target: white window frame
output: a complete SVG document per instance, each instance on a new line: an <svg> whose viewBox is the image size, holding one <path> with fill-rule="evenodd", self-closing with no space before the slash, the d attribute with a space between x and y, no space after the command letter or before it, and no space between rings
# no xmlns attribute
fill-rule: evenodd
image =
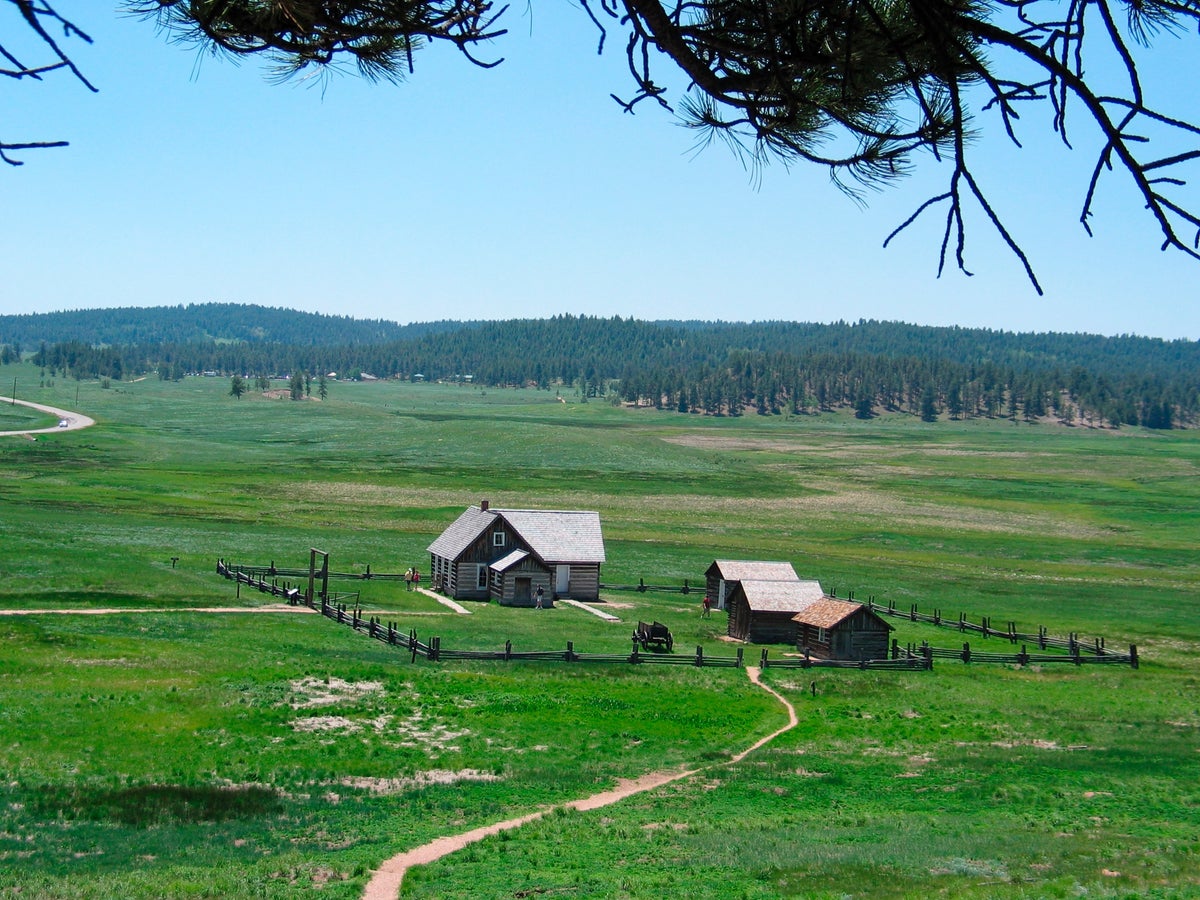
<svg viewBox="0 0 1200 900"><path fill-rule="evenodd" d="M828 643L828 637L826 628L822 627L819 627L818 630L817 642L823 644Z"/></svg>
<svg viewBox="0 0 1200 900"><path fill-rule="evenodd" d="M476 577L476 589L481 590L486 590L489 585L489 567L486 565L478 565Z"/></svg>
<svg viewBox="0 0 1200 900"><path fill-rule="evenodd" d="M492 547L502 547L506 546L506 536L504 531L500 530L493 532Z"/></svg>

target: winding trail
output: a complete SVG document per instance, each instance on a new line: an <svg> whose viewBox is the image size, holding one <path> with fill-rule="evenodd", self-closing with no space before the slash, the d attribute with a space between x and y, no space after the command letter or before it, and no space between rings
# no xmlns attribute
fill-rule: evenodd
<svg viewBox="0 0 1200 900"><path fill-rule="evenodd" d="M683 771L650 773L639 778L620 781L615 788L555 807L535 811L519 817L481 827L459 834L440 838L386 860L368 881L361 900L397 900L405 872L411 867L430 863L460 850L489 836L520 827L554 812L556 808L586 811L604 807L636 794L651 790L709 769L735 764L798 724L795 708L785 697L760 681L760 669L747 666L746 672L751 682L776 697L788 713L788 724L761 739L726 762Z"/></svg>
<svg viewBox="0 0 1200 900"><path fill-rule="evenodd" d="M56 425L44 428L9 431L0 431L0 436L28 436L45 433L55 433L61 431L82 429L94 425L95 420L81 414L45 405L23 400L9 399L6 402L29 407L58 417L60 423L65 421L67 425Z"/></svg>

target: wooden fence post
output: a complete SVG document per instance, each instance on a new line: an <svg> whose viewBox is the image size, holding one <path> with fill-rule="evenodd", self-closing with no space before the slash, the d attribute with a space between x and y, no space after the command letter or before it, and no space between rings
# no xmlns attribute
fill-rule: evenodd
<svg viewBox="0 0 1200 900"><path fill-rule="evenodd" d="M767 648L763 648L761 652L760 663L760 669L766 669L768 665L768 652Z"/></svg>
<svg viewBox="0 0 1200 900"><path fill-rule="evenodd" d="M577 658L573 651L573 641L568 641L564 657L564 661L571 662Z"/></svg>
<svg viewBox="0 0 1200 900"><path fill-rule="evenodd" d="M969 663L971 660L971 654L970 647L968 642L964 642L961 657L964 663Z"/></svg>
<svg viewBox="0 0 1200 900"><path fill-rule="evenodd" d="M1029 656L1027 652L1026 645L1022 644L1020 653L1018 655L1018 665L1024 666L1028 664Z"/></svg>
<svg viewBox="0 0 1200 900"><path fill-rule="evenodd" d="M696 650L696 655L695 664L698 668L703 666L703 649L701 645L697 645Z"/></svg>
<svg viewBox="0 0 1200 900"><path fill-rule="evenodd" d="M736 650L736 660L737 658L736 667L739 668L743 668L743 648L739 646Z"/></svg>
<svg viewBox="0 0 1200 900"><path fill-rule="evenodd" d="M1129 651L1131 668L1135 669L1139 669L1139 663L1138 650L1136 645L1130 644Z"/></svg>
<svg viewBox="0 0 1200 900"><path fill-rule="evenodd" d="M430 652L428 658L433 661L438 661L440 658L440 637L435 636L431 639Z"/></svg>
<svg viewBox="0 0 1200 900"><path fill-rule="evenodd" d="M504 658L507 662L511 660L512 646L511 640L506 640L505 645Z"/></svg>

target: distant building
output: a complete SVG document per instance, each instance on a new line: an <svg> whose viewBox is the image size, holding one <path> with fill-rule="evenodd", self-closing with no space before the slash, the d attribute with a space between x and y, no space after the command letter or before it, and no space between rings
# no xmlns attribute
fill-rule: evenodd
<svg viewBox="0 0 1200 900"><path fill-rule="evenodd" d="M796 648L816 658L850 660L887 659L889 652L889 640L892 627L868 607L857 602L826 598L807 607L794 617L797 627Z"/></svg>
<svg viewBox="0 0 1200 900"><path fill-rule="evenodd" d="M800 581L791 563L786 562L766 561L715 560L706 572L706 592L717 609L726 609L726 599L735 584L743 580L768 581Z"/></svg>
<svg viewBox="0 0 1200 900"><path fill-rule="evenodd" d="M534 606L538 587L543 588L545 605L562 596L579 600L597 600L599 596L599 574L605 555L599 516L597 512L514 509L493 509L486 500L465 510L428 548L431 558L430 573L433 585L455 599L494 599L504 605Z"/></svg>
<svg viewBox="0 0 1200 900"><path fill-rule="evenodd" d="M781 643L792 644L796 643L797 625L793 617L815 602L824 599L825 595L818 581L771 581L746 579L736 582L726 597L728 616L727 635L733 638L754 643Z"/></svg>

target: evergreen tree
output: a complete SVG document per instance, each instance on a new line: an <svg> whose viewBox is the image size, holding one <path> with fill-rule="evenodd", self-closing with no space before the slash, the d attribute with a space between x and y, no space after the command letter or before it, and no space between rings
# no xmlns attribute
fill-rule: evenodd
<svg viewBox="0 0 1200 900"><path fill-rule="evenodd" d="M935 392L932 384L926 384L921 395L920 408L920 417L923 422L935 422L938 418L938 409L937 409Z"/></svg>

